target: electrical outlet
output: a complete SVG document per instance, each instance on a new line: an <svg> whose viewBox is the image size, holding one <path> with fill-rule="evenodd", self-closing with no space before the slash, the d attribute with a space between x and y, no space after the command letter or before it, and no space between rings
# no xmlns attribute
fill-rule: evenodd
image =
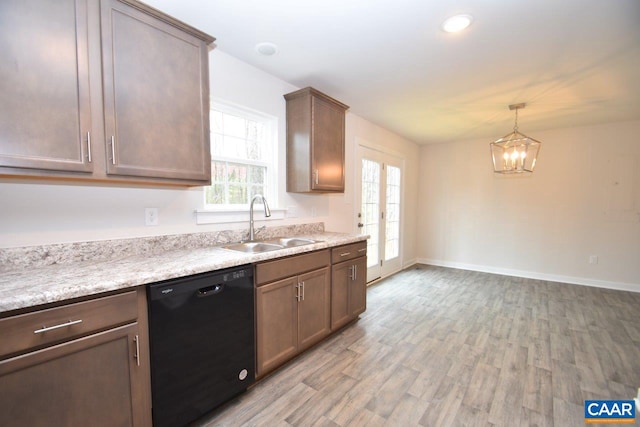
<svg viewBox="0 0 640 427"><path fill-rule="evenodd" d="M589 258L589 264L598 264L598 256L596 255L590 255Z"/></svg>
<svg viewBox="0 0 640 427"><path fill-rule="evenodd" d="M148 226L156 226L160 223L159 222L158 208L145 208L145 224Z"/></svg>

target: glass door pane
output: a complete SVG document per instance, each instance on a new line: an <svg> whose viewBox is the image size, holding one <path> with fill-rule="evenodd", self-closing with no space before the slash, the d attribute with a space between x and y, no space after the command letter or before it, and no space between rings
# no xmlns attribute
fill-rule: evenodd
<svg viewBox="0 0 640 427"><path fill-rule="evenodd" d="M386 210L385 243L384 260L387 261L399 256L400 220L400 168L395 166L387 165L386 184Z"/></svg>
<svg viewBox="0 0 640 427"><path fill-rule="evenodd" d="M378 262L379 244L380 237L379 232L380 204L380 173L381 165L377 162L362 158L362 199L361 203L362 225L363 223L362 233L371 235L367 242L367 253L370 254L367 258L367 267L377 266Z"/></svg>

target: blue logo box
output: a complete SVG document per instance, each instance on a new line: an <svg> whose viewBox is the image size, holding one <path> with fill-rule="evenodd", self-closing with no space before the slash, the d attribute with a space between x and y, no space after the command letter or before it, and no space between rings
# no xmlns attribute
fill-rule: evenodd
<svg viewBox="0 0 640 427"><path fill-rule="evenodd" d="M630 424L635 423L636 409L634 400L585 400L584 411L585 423L626 423Z"/></svg>

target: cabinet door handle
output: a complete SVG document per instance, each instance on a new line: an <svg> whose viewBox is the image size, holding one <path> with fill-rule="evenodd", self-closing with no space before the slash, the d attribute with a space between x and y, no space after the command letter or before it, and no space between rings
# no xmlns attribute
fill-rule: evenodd
<svg viewBox="0 0 640 427"><path fill-rule="evenodd" d="M135 335L134 340L136 348L134 357L136 360L137 366L140 366L140 353L139 340L139 336L137 335Z"/></svg>
<svg viewBox="0 0 640 427"><path fill-rule="evenodd" d="M87 158L89 163L93 162L92 161L91 146L91 140L90 131L88 131L87 134Z"/></svg>
<svg viewBox="0 0 640 427"><path fill-rule="evenodd" d="M71 326L77 324L82 323L82 320L68 320L70 321L64 323L49 327L44 326L40 329L36 330L32 333L37 334L38 334L65 327Z"/></svg>
<svg viewBox="0 0 640 427"><path fill-rule="evenodd" d="M301 284L302 290L302 296L301 298L303 302L305 298L305 283L304 280Z"/></svg>
<svg viewBox="0 0 640 427"><path fill-rule="evenodd" d="M300 284L298 283L295 285L296 289L296 293L295 297L296 301L300 302Z"/></svg>
<svg viewBox="0 0 640 427"><path fill-rule="evenodd" d="M318 185L319 183L319 170L317 169L316 168L314 172L315 180L315 184Z"/></svg>
<svg viewBox="0 0 640 427"><path fill-rule="evenodd" d="M340 256L342 257L350 255L350 252L344 252L346 253L341 253Z"/></svg>
<svg viewBox="0 0 640 427"><path fill-rule="evenodd" d="M357 278L357 265L354 265L354 275L353 280L355 281Z"/></svg>
<svg viewBox="0 0 640 427"><path fill-rule="evenodd" d="M114 165L116 164L115 153L115 138L113 134L111 137L110 145L111 144L112 163Z"/></svg>
<svg viewBox="0 0 640 427"><path fill-rule="evenodd" d="M349 267L349 279L354 280L355 265L353 265Z"/></svg>

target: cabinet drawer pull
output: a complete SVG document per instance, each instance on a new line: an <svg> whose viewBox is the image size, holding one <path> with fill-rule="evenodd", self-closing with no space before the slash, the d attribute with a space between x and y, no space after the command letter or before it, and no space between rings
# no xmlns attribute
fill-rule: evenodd
<svg viewBox="0 0 640 427"><path fill-rule="evenodd" d="M359 252L366 252L367 248L362 248L357 251Z"/></svg>
<svg viewBox="0 0 640 427"><path fill-rule="evenodd" d="M112 164L114 165L116 164L115 153L115 138L113 134L111 137L111 148L112 160Z"/></svg>
<svg viewBox="0 0 640 427"><path fill-rule="evenodd" d="M134 340L136 347L134 358L136 359L137 366L140 366L140 353L139 340L139 336L137 335L135 335Z"/></svg>
<svg viewBox="0 0 640 427"><path fill-rule="evenodd" d="M346 253L341 253L340 256L342 257L347 256L351 254L350 252L344 252Z"/></svg>
<svg viewBox="0 0 640 427"><path fill-rule="evenodd" d="M34 334L38 334L65 327L77 324L82 323L82 320L69 320L68 322L49 327L44 326L40 329L34 331Z"/></svg>
<svg viewBox="0 0 640 427"><path fill-rule="evenodd" d="M91 140L90 131L88 131L87 134L87 158L89 163L93 162L92 161L91 146Z"/></svg>

